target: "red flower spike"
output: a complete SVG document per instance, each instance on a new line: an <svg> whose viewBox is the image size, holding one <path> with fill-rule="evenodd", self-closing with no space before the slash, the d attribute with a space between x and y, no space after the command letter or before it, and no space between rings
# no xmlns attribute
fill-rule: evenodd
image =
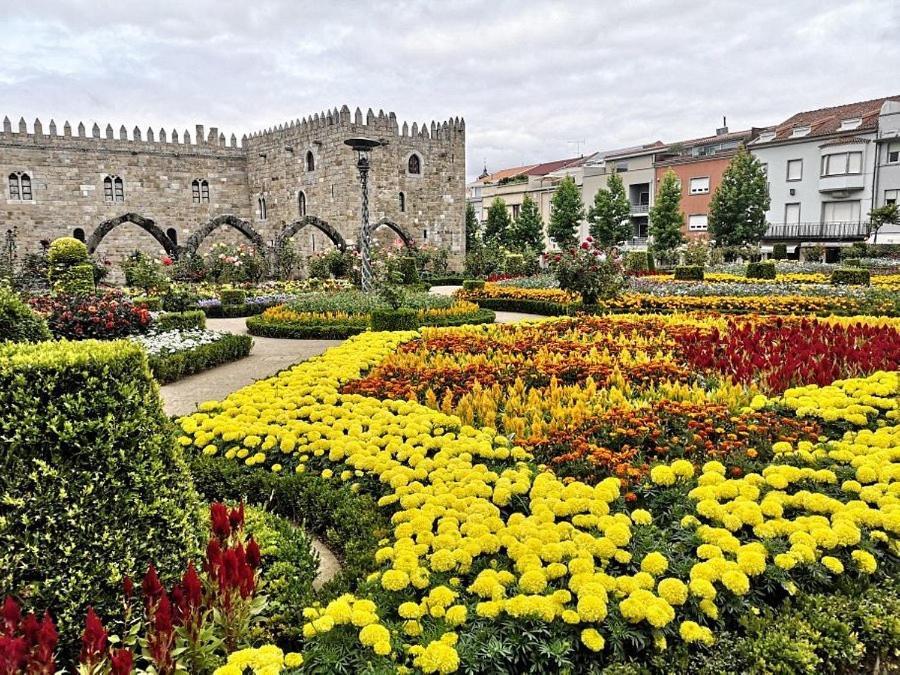
<svg viewBox="0 0 900 675"><path fill-rule="evenodd" d="M159 579L155 566L151 563L145 576L142 583L142 589L144 596L144 600L145 606L149 608L152 605L165 593L164 589Z"/></svg>
<svg viewBox="0 0 900 675"><path fill-rule="evenodd" d="M223 542L231 535L231 528L228 510L224 504L219 502L213 502L210 507L211 524L213 532L218 539Z"/></svg>
<svg viewBox="0 0 900 675"><path fill-rule="evenodd" d="M41 626L33 612L27 615L21 623L20 628L21 632L30 646L37 644Z"/></svg>
<svg viewBox="0 0 900 675"><path fill-rule="evenodd" d="M113 649L110 653L110 657L111 675L131 675L133 668L133 653L128 649Z"/></svg>
<svg viewBox="0 0 900 675"><path fill-rule="evenodd" d="M242 529L244 522L244 504L242 500L238 507L232 509L229 513L229 521L233 531L238 531Z"/></svg>
<svg viewBox="0 0 900 675"><path fill-rule="evenodd" d="M210 575L214 575L222 563L222 550L218 540L216 539L210 539L207 546L205 568Z"/></svg>
<svg viewBox="0 0 900 675"><path fill-rule="evenodd" d="M256 541L251 537L247 545L246 554L247 563L254 569L258 569L261 561L261 554L260 549Z"/></svg>
<svg viewBox="0 0 900 675"><path fill-rule="evenodd" d="M2 609L3 627L4 634L11 636L17 627L21 619L21 611L19 606L12 596L6 596Z"/></svg>
<svg viewBox="0 0 900 675"><path fill-rule="evenodd" d="M123 589L124 595L126 600L130 600L133 595L134 589L134 583L130 576L126 575L123 580Z"/></svg>
<svg viewBox="0 0 900 675"><path fill-rule="evenodd" d="M194 567L193 562L189 562L188 568L182 579L182 585L186 601L192 609L197 609L201 607L203 600L203 587L202 582Z"/></svg>
<svg viewBox="0 0 900 675"><path fill-rule="evenodd" d="M87 665L93 665L99 661L106 649L107 641L107 633L98 617L91 606L89 606L85 622L85 629L82 635L82 642L81 663Z"/></svg>

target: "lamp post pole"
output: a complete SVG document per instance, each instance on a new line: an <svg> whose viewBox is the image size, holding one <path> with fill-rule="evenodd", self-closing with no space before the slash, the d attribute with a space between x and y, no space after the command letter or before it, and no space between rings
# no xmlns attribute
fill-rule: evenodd
<svg viewBox="0 0 900 675"><path fill-rule="evenodd" d="M346 139L345 144L357 151L357 163L361 192L361 218L360 235L358 247L361 259L361 287L364 292L370 292L373 288L373 276L371 262L371 232L369 218L368 176L370 168L369 154L372 149L385 143L381 141L363 138Z"/></svg>

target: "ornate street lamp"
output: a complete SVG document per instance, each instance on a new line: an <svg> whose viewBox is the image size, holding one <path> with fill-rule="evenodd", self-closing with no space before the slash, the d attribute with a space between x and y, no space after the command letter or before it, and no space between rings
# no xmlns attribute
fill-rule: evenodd
<svg viewBox="0 0 900 675"><path fill-rule="evenodd" d="M373 278L370 253L371 241L371 235L369 219L368 194L368 175L370 167L369 154L372 149L387 144L383 141L363 138L349 138L344 143L357 152L357 167L359 175L362 197L360 238L358 247L361 259L361 285L364 292L371 292L373 285Z"/></svg>

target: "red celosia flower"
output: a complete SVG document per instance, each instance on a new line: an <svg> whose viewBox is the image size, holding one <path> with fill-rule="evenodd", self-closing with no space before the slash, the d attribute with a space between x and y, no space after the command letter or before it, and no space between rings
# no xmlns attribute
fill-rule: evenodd
<svg viewBox="0 0 900 675"><path fill-rule="evenodd" d="M163 587L159 579L155 566L151 563L144 577L142 584L142 589L144 596L144 603L147 608L153 605L165 592Z"/></svg>
<svg viewBox="0 0 900 675"><path fill-rule="evenodd" d="M17 627L21 618L21 611L19 605L11 596L6 596L0 615L2 615L3 623L3 633L11 636Z"/></svg>
<svg viewBox="0 0 900 675"><path fill-rule="evenodd" d="M232 509L229 513L229 520L232 530L237 531L242 529L244 521L244 505L242 500L238 507Z"/></svg>
<svg viewBox="0 0 900 675"><path fill-rule="evenodd" d="M123 580L123 590L126 600L130 600L133 594L134 590L134 583L130 576L126 575Z"/></svg>
<svg viewBox="0 0 900 675"><path fill-rule="evenodd" d="M247 545L246 552L247 563L255 570L259 567L261 560L261 554L260 549L256 541L251 537Z"/></svg>
<svg viewBox="0 0 900 675"><path fill-rule="evenodd" d="M128 649L113 649L110 653L110 657L111 675L130 675L133 668L133 653Z"/></svg>
<svg viewBox="0 0 900 675"><path fill-rule="evenodd" d="M231 528L229 515L227 507L222 502L213 502L210 507L211 524L213 532L219 540L224 542L231 535Z"/></svg>
<svg viewBox="0 0 900 675"><path fill-rule="evenodd" d="M207 573L213 576L222 563L222 550L218 540L213 538L209 540L206 553L206 561L205 566Z"/></svg>
<svg viewBox="0 0 900 675"><path fill-rule="evenodd" d="M101 658L106 649L107 639L107 633L98 617L91 606L89 606L85 622L85 629L82 636L82 642L81 663L90 666L96 664Z"/></svg>

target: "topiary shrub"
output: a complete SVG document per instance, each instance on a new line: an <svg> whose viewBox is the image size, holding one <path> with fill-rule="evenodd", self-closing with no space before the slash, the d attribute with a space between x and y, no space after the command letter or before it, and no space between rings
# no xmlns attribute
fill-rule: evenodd
<svg viewBox="0 0 900 675"><path fill-rule="evenodd" d="M53 269L52 275L53 281L53 291L57 293L82 296L91 294L95 292L95 280L94 267L89 263L73 265L64 269Z"/></svg>
<svg viewBox="0 0 900 675"><path fill-rule="evenodd" d="M674 279L684 281L702 281L704 278L704 267L697 265L680 265L675 267L674 272Z"/></svg>
<svg viewBox="0 0 900 675"><path fill-rule="evenodd" d="M121 588L124 575L142 575L152 561L169 581L182 572L186 559L199 553L199 504L183 457L164 412L142 348L132 342L62 342L28 345L0 344L0 463L5 468L0 474L0 595L14 594L39 615L48 609L57 620L64 652L72 655L89 604L106 620L122 618Z"/></svg>
<svg viewBox="0 0 900 675"><path fill-rule="evenodd" d="M172 284L161 297L162 303L162 309L168 312L183 312L197 309L198 305L199 297L196 293L189 289L178 287Z"/></svg>
<svg viewBox="0 0 900 675"><path fill-rule="evenodd" d="M504 270L505 274L513 276L520 276L526 273L526 265L524 255L520 253L507 253L504 264Z"/></svg>
<svg viewBox="0 0 900 675"><path fill-rule="evenodd" d="M776 267L774 261L762 261L760 262L752 262L747 264L746 273L746 278L769 279L776 279Z"/></svg>
<svg viewBox="0 0 900 675"><path fill-rule="evenodd" d="M18 295L7 286L0 284L0 341L25 342L38 342L53 339L44 318L32 310Z"/></svg>
<svg viewBox="0 0 900 675"><path fill-rule="evenodd" d="M832 285L862 285L869 286L871 281L869 270L858 268L839 268L832 273L830 281Z"/></svg>
<svg viewBox="0 0 900 675"><path fill-rule="evenodd" d="M59 265L66 267L88 262L88 253L86 245L82 242L72 237L63 237L55 240L50 244L48 255L48 262L51 267Z"/></svg>
<svg viewBox="0 0 900 675"><path fill-rule="evenodd" d="M623 258L623 266L626 273L641 273L650 271L649 253L645 251L627 251Z"/></svg>
<svg viewBox="0 0 900 675"><path fill-rule="evenodd" d="M204 312L200 310L191 310L193 311L175 312L167 312L159 316L154 322L154 327L161 331L166 331L176 329L186 330L191 329L204 329L206 326L206 316Z"/></svg>
<svg viewBox="0 0 900 675"><path fill-rule="evenodd" d="M783 260L787 259L787 245L782 243L772 245L773 249L772 258L776 260Z"/></svg>
<svg viewBox="0 0 900 675"><path fill-rule="evenodd" d="M419 322L416 310L409 308L401 308L397 309L373 309L370 316L370 326L373 331L387 331L416 330L419 326Z"/></svg>
<svg viewBox="0 0 900 675"><path fill-rule="evenodd" d="M402 276L402 283L405 285L416 284L421 281L416 265L416 259L412 256L405 256L400 259L399 266L399 271Z"/></svg>
<svg viewBox="0 0 900 675"><path fill-rule="evenodd" d="M846 267L862 268L862 261L858 258L854 258L844 258L843 264Z"/></svg>
<svg viewBox="0 0 900 675"><path fill-rule="evenodd" d="M223 305L243 305L246 301L246 292L242 289L224 289L220 291L220 299Z"/></svg>
<svg viewBox="0 0 900 675"><path fill-rule="evenodd" d="M482 279L468 279L463 281L462 285L464 291L482 290L485 285L485 281Z"/></svg>

